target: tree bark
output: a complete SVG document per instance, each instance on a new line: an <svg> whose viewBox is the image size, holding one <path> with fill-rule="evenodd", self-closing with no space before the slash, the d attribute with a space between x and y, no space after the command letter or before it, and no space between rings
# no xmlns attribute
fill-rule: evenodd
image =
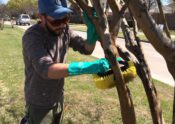
<svg viewBox="0 0 175 124"><path fill-rule="evenodd" d="M101 43L105 53L105 57L108 59L113 71L115 77L116 85L117 90L119 98L121 110L122 119L124 124L134 124L136 123L134 107L133 108L133 103L131 97L131 95L128 88L125 83L120 71L118 64L116 61L116 56L118 53L118 52L116 48L113 44L110 32L109 31L109 27L107 18L100 5L100 2L96 0L92 2L97 14L98 18L98 20L94 19L88 6L84 5L82 1L76 0L77 4L85 11L87 12L89 17L93 22L97 30L97 31L100 36Z"/></svg>
<svg viewBox="0 0 175 124"><path fill-rule="evenodd" d="M162 114L162 110L161 110L159 98L151 76L150 71L141 48L140 42L137 36L137 32L135 31L134 35L137 41L136 43L135 41L131 35L131 32L128 27L127 23L125 19L123 19L122 25L122 29L125 39L126 43L126 47L134 54L138 61L138 62L135 63L137 71L137 73L142 81L146 94L148 99L151 112L153 123L154 124L162 124L164 123ZM135 29L136 24L133 24Z"/></svg>
<svg viewBox="0 0 175 124"><path fill-rule="evenodd" d="M101 7L99 0L90 0L97 13L98 19L93 17L93 9L80 0L75 0L77 4L81 7L81 9L87 13L89 17L93 22L98 33L100 37L100 41L104 50L106 59L108 59L113 71L116 81L116 86L119 98L121 110L122 119L124 124L135 124L136 122L134 109L132 101L129 90L123 79L117 62L115 58L118 54L118 52L115 46L115 41L117 31L118 33L120 21L127 6L136 20L138 25L143 31L146 36L155 49L163 56L166 61L167 65L169 71L175 80L175 43L169 37L168 30L166 31L167 35L166 36L160 27L155 22L149 14L147 9L146 4L143 0L125 0L125 6L121 6L114 0L109 0L108 3L112 11L113 16L112 20L110 24L108 24L108 20L105 13ZM160 107L160 103L158 100L158 96L155 87L152 82L150 74L149 69L145 60L144 59L144 55L141 50L138 37L136 37L137 44L133 44L132 48L133 49L129 48L135 55L139 61L138 63L135 63L139 75L143 83L148 99L150 105L153 122L155 124L164 124L162 114ZM175 124L175 100L174 100L173 119L173 124ZM128 42L125 44L130 44L134 39L127 37ZM128 35L125 31L125 37ZM175 98L175 92L174 93L174 97Z"/></svg>
<svg viewBox="0 0 175 124"><path fill-rule="evenodd" d="M164 25L164 27L163 28L169 38L171 39L170 31L169 30L165 17L164 12L163 14L162 4L160 0L157 0L157 2L160 14L161 20Z"/></svg>
<svg viewBox="0 0 175 124"><path fill-rule="evenodd" d="M139 26L143 31L146 36L155 49L163 56L166 61L169 72L170 72L174 79L175 81L175 46L175 42L171 41L163 32L160 28L155 22L149 14L146 7L145 3L140 0L133 0L127 1L129 0L124 0L127 4L133 15L137 21ZM171 123L175 124L175 100L174 98L173 115L173 122ZM175 89L174 91L174 96L175 94ZM175 96L174 97L175 99Z"/></svg>
<svg viewBox="0 0 175 124"><path fill-rule="evenodd" d="M146 7L145 3L143 3L139 0L131 0L128 4L129 7L139 26L143 31L146 36L155 49L164 57L167 63L168 66L169 64L168 68L174 79L175 79L175 74L173 70L171 69L175 67L174 62L175 64L175 42L171 41L163 32L160 28L153 20L151 16L148 12ZM127 0L124 1L128 2Z"/></svg>

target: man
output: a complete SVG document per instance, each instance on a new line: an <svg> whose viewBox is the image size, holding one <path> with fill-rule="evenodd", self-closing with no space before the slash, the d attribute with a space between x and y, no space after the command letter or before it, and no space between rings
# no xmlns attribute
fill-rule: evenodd
<svg viewBox="0 0 175 124"><path fill-rule="evenodd" d="M39 0L38 5L40 22L38 24L34 25L27 30L24 35L22 41L24 62L25 66L25 89L26 110L26 114L20 123L39 124L59 124L60 122L63 109L63 103L64 95L63 91L64 81L64 77L83 74L90 74L103 73L110 69L108 61L105 59L101 59L91 62L73 62L69 64L65 63L66 54L70 46L76 51L78 51L83 54L91 54L95 46L95 43L97 39L95 31L91 35L90 41L85 40L74 33L70 30L67 23L69 22L69 16L72 11L66 7L65 1L53 0Z"/></svg>
<svg viewBox="0 0 175 124"><path fill-rule="evenodd" d="M33 26L26 31L23 37L23 52L25 68L25 90L26 110L26 115L21 122L22 123L26 121L31 124L47 124L51 123L58 124L60 123L63 106L63 93L64 77L72 75L75 75L91 73L97 73L104 72L109 69L109 64L105 59L101 59L93 62L76 62L69 64L65 64L65 59L68 47L72 47L74 50L78 51L83 54L89 54L93 51L95 44L96 39L93 43L89 44L82 38L73 33L68 27L69 15L72 11L66 7L64 2L63 6L60 0L39 0L38 3L39 13L39 17L41 22Z"/></svg>

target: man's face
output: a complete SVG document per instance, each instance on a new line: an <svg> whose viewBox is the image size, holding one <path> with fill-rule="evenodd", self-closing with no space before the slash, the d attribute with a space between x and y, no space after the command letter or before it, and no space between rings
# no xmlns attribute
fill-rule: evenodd
<svg viewBox="0 0 175 124"><path fill-rule="evenodd" d="M45 16L45 23L46 21L45 25L49 32L50 32L55 35L59 35L64 29L66 25L69 21L70 17L69 19L69 16L66 16L60 19L56 20L55 21L52 17L48 16Z"/></svg>

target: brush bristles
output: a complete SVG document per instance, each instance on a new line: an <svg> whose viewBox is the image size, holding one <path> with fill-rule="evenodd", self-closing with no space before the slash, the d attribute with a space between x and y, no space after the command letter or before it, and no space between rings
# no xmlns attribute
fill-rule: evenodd
<svg viewBox="0 0 175 124"><path fill-rule="evenodd" d="M105 73L101 74L93 75L94 81L96 85L97 88L102 89L109 89L115 86L116 84L116 83L112 70L110 70ZM129 61L128 64L129 62L129 68L124 71L122 71L122 74L124 78L125 82L126 83L130 82L132 80L136 77L137 73L136 75L136 69L133 63L134 62Z"/></svg>

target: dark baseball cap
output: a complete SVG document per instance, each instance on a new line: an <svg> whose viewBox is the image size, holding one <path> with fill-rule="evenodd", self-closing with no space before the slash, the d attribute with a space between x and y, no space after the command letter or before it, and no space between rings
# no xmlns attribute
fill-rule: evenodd
<svg viewBox="0 0 175 124"><path fill-rule="evenodd" d="M73 11L71 9L67 8L66 4L65 6L66 1L64 0L38 0L38 5L39 13L48 15L49 16L55 19L59 19L63 17L68 14L72 13Z"/></svg>

